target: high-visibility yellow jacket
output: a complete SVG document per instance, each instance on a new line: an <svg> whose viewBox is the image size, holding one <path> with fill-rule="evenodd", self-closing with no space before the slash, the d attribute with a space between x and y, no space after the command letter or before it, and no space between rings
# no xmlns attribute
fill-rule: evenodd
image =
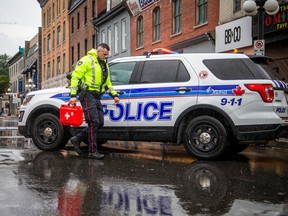
<svg viewBox="0 0 288 216"><path fill-rule="evenodd" d="M110 78L110 73L109 68L107 63L105 63L107 72L106 80L103 80L103 72L100 64L97 57L97 53L95 49L91 49L91 50L87 52L87 55L83 57L78 61L76 66L72 73L70 88L71 89L70 91L71 97L75 97L79 89L79 85L78 85L81 80L81 86L87 87L88 90L92 91L96 91L100 93L101 94L106 90L109 95L113 97L118 96L116 91L113 88Z"/></svg>

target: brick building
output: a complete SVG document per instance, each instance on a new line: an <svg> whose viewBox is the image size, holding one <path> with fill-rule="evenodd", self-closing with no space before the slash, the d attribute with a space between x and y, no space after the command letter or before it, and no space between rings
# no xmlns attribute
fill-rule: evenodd
<svg viewBox="0 0 288 216"><path fill-rule="evenodd" d="M93 18L97 13L96 9L98 5L96 5L98 1L94 0L71 0L69 6L69 20L70 30L69 34L70 46L70 68L73 68L79 59L87 53L88 51L96 46L96 31L93 24Z"/></svg>
<svg viewBox="0 0 288 216"><path fill-rule="evenodd" d="M66 73L70 71L69 64L69 21L68 12L69 0L37 0L39 3L42 10L42 53L41 76L42 80L41 87L42 89L63 86L67 85Z"/></svg>
<svg viewBox="0 0 288 216"><path fill-rule="evenodd" d="M127 0L127 5L129 8L132 16L131 19L131 55L139 55L146 51L150 51L156 48L164 47L169 48L175 51L184 52L214 52L215 50L214 42L215 28L218 24L219 20L219 0L208 1L206 0L180 0L168 1L170 0L147 1L140 5L137 1L131 0Z"/></svg>

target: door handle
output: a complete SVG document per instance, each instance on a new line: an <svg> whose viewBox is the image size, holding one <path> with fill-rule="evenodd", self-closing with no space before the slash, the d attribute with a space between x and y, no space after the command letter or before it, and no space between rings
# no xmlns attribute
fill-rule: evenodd
<svg viewBox="0 0 288 216"><path fill-rule="evenodd" d="M117 94L120 95L125 94L127 92L121 91L117 91Z"/></svg>
<svg viewBox="0 0 288 216"><path fill-rule="evenodd" d="M179 92L183 91L187 92L193 90L191 88L181 87L177 89L174 91Z"/></svg>

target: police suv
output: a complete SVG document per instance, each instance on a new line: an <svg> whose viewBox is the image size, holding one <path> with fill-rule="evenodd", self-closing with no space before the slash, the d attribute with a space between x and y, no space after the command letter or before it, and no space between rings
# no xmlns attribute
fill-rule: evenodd
<svg viewBox="0 0 288 216"><path fill-rule="evenodd" d="M102 143L108 140L151 141L156 141L183 144L190 155L199 159L216 159L231 154L235 154L244 150L249 144L261 143L287 136L288 120L287 93L287 87L285 82L273 79L265 70L245 54L180 54L158 55L148 53L148 55L121 58L111 61L110 66L111 80L119 95L120 103L113 106L113 99L107 94L103 94L102 101L105 119L105 126L99 133L97 142ZM72 134L86 124L85 122L78 128L63 126L59 120L59 109L62 104L67 104L70 98L70 88L56 88L30 92L26 97L20 109L18 129L20 133L26 137L32 137L34 143L39 149L49 151L62 149Z"/></svg>

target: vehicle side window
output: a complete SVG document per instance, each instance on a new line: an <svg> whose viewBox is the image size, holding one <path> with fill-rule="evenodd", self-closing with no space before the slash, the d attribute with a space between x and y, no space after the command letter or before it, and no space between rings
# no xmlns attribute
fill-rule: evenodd
<svg viewBox="0 0 288 216"><path fill-rule="evenodd" d="M110 70L110 73L111 81L114 86L118 85L122 85L129 84L130 82L131 75L133 71L136 64L136 62L120 62L118 63L113 63L109 66Z"/></svg>
<svg viewBox="0 0 288 216"><path fill-rule="evenodd" d="M266 78L258 67L249 59L208 59L203 61L204 65L218 78L222 80L231 80L250 79L266 79Z"/></svg>
<svg viewBox="0 0 288 216"><path fill-rule="evenodd" d="M179 82L184 82L189 80L190 78L189 74L187 70L181 61L177 60L166 60L160 61L161 60L152 61L154 60L150 61L145 61L142 72L142 75L140 79L140 83L158 83Z"/></svg>

